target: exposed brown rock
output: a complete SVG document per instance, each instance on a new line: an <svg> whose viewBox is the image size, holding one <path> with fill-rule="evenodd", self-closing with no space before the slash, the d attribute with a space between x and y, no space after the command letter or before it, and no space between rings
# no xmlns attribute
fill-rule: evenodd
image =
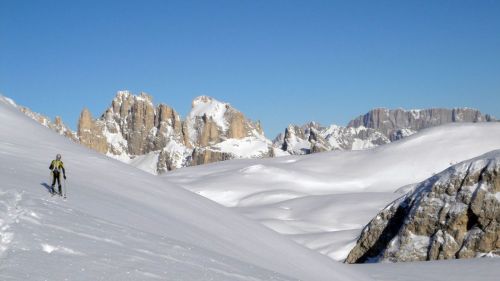
<svg viewBox="0 0 500 281"><path fill-rule="evenodd" d="M200 139L196 141L201 147L206 147L206 146L220 142L219 134L220 136L220 131L216 123L215 123L211 117L207 117L205 114L202 118L203 121L202 132L200 136Z"/></svg>
<svg viewBox="0 0 500 281"><path fill-rule="evenodd" d="M199 165L212 163L222 161L229 160L233 158L231 154L228 153L201 148L195 148L193 151L191 164L194 165Z"/></svg>
<svg viewBox="0 0 500 281"><path fill-rule="evenodd" d="M108 152L108 146L107 141L103 134L103 129L101 125L93 121L91 114L89 110L85 108L81 113L78 125L78 129L77 133L81 144L86 146L99 152L104 154Z"/></svg>
<svg viewBox="0 0 500 281"><path fill-rule="evenodd" d="M241 112L233 112L230 117L228 137L231 138L240 139L246 137L249 133L250 128L246 125L246 119Z"/></svg>

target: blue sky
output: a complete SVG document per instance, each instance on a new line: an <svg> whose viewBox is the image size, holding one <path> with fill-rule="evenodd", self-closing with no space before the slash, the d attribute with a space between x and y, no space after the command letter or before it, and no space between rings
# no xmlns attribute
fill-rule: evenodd
<svg viewBox="0 0 500 281"><path fill-rule="evenodd" d="M208 95L230 103L251 118L261 120L267 135L272 138L290 123L302 123L312 120L325 124L343 124L374 107L405 108L450 107L474 107L500 118L500 1L205 1L30 1L0 0L0 92L21 104L52 117L59 115L74 129L80 112L85 105L96 117L105 110L118 90L144 91L152 95L156 102L168 103L184 116L189 111L192 99L199 95Z"/></svg>

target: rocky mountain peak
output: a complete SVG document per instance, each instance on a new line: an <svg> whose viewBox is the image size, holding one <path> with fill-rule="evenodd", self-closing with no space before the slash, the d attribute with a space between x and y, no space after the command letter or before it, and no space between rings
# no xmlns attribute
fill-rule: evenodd
<svg viewBox="0 0 500 281"><path fill-rule="evenodd" d="M154 105L152 97L145 93L135 95L128 91L119 91L112 101L111 105L100 118L93 120L90 113L86 109L82 112L79 124L79 136L83 144L98 151L127 162L135 162L147 155L156 159L157 172L193 165L195 165L247 156L238 154L239 141L264 144L265 150L261 145L251 156L268 156L267 139L263 136L260 123L255 123L249 120L240 112L228 104L207 96L201 96L194 99L192 103L192 108L185 121L181 119L180 115L171 107L165 104Z"/></svg>
<svg viewBox="0 0 500 281"><path fill-rule="evenodd" d="M224 103L219 101L212 97L204 95L202 95L193 99L192 104L192 108L194 108L202 104L211 104L222 105L224 106L228 103Z"/></svg>
<svg viewBox="0 0 500 281"><path fill-rule="evenodd" d="M167 105L161 104L155 107L151 96L143 92L138 95L134 95L128 91L119 91L112 101L111 105L101 117L96 120L92 120L89 112L85 110L82 112L79 123L87 130L90 130L91 134L87 134L79 129L79 136L83 143L89 147L105 153L109 155L121 156L126 155L131 157L134 156L147 154L154 151L160 151L172 141L183 146L184 140L182 133L182 124L179 116L175 110ZM106 143L105 149L100 142L96 142L95 138L104 138ZM99 147L95 146L99 143Z"/></svg>
<svg viewBox="0 0 500 281"><path fill-rule="evenodd" d="M192 103L192 108L188 115L184 124L184 132L186 136L186 144L190 147L194 148L192 160L195 165L208 163L235 158L262 157L270 155L272 150L270 143L264 136L260 122L254 122L248 119L239 111L227 103L222 102L207 96L201 96L194 99ZM240 151L240 142L247 143L256 148L248 151Z"/></svg>
<svg viewBox="0 0 500 281"><path fill-rule="evenodd" d="M211 97L205 96L201 96L194 99L192 103L192 108L186 119L186 129L189 135L189 140L192 146L200 145L203 146L223 141L226 139L241 139L247 137L261 137L263 134L260 122L255 123L248 119L239 111L227 103L221 102Z"/></svg>
<svg viewBox="0 0 500 281"><path fill-rule="evenodd" d="M500 150L496 150L479 157L457 164L417 185L411 191L388 206L377 215L364 229L356 245L347 258L346 263L361 263L371 261L415 261L480 257L486 255L500 255Z"/></svg>

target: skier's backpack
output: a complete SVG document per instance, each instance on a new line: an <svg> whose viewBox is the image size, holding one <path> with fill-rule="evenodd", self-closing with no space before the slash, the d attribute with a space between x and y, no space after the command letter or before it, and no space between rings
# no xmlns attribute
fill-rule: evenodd
<svg viewBox="0 0 500 281"><path fill-rule="evenodd" d="M60 161L54 160L53 160L51 164L51 168L53 172L57 174L58 172L59 174Z"/></svg>

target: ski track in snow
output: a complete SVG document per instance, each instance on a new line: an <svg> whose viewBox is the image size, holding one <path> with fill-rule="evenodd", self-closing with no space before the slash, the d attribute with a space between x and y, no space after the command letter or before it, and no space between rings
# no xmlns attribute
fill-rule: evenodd
<svg viewBox="0 0 500 281"><path fill-rule="evenodd" d="M0 212L1 221L0 244L1 253L0 272L0 280L178 280L178 276L183 276L183 280L286 280L278 274L267 275L254 266L244 266L233 260L187 244L110 223L78 212L68 207L68 203L59 198L46 195L41 198L32 198L13 189L0 194L1 207ZM39 266L29 266L20 271L14 266L20 264L35 264ZM65 261L71 256L70 262ZM75 217L80 218L76 222ZM121 240L127 243L117 242Z"/></svg>

